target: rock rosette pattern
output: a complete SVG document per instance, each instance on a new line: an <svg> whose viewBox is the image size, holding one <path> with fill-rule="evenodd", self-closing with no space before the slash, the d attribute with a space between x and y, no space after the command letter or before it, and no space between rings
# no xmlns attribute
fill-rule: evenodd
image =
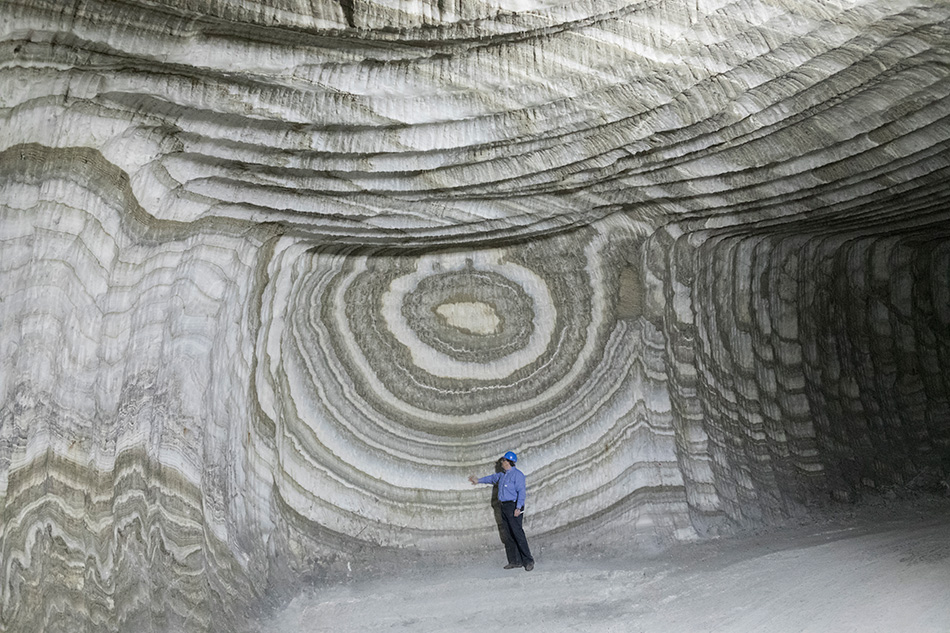
<svg viewBox="0 0 950 633"><path fill-rule="evenodd" d="M528 530L552 549L592 543L628 547L704 536L805 512L811 503L924 481L945 468L950 446L950 208L947 184L950 173L950 3L903 0L696 2L289 2L7 0L0 7L0 427L0 631L243 630L261 604L287 596L304 579L345 573L347 561L403 554L496 546L487 491L465 481L513 448L529 478Z"/></svg>
<svg viewBox="0 0 950 633"><path fill-rule="evenodd" d="M532 510L536 529L567 530L578 512L635 515L650 506L649 519L676 533L692 534L672 437L670 402L665 390L657 330L641 319L618 319L620 278L625 256L643 239L627 226L616 223L514 245L481 250L406 252L325 250L290 240L275 249L261 314L267 314L259 341L258 399L276 438L277 487L283 499L308 520L383 545L410 547L453 547L461 533L484 532L493 526L483 498L460 491L460 474L493 463L506 446L517 445L532 458L533 486ZM619 358L638 358L636 364L610 362Z"/></svg>

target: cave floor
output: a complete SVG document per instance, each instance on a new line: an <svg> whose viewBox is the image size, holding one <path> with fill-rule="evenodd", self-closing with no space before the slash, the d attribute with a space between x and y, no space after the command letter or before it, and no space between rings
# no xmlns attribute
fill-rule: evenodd
<svg viewBox="0 0 950 633"><path fill-rule="evenodd" d="M409 566L396 574L320 587L304 592L260 626L269 633L422 631L482 632L506 626L523 633L544 632L751 632L880 633L950 631L950 512L945 504L937 509L876 512L872 509L846 519L829 520L675 547L653 556L621 556L604 552L583 558L538 551L535 571L503 570L503 551L453 564Z"/></svg>

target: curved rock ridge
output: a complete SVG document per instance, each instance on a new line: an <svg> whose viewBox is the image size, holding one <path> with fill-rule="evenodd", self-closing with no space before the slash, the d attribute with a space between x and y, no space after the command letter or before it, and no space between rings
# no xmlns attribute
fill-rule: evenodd
<svg viewBox="0 0 950 633"><path fill-rule="evenodd" d="M854 205L865 206L896 182L940 182L933 140L947 136L946 3L884 2L749 2L716 4L701 13L679 1L618 4L603 12L556 6L480 19L408 29L367 16L374 28L331 28L302 13L283 28L268 20L263 5L237 3L155 4L83 2L64 10L57 1L11 1L3 7L7 20L3 99L8 145L31 141L52 147L94 146L130 176L135 197L156 218L183 221L209 217L282 222L334 242L390 243L395 236L423 244L524 237L583 224L621 211L656 223L687 214L720 224L815 214L836 216ZM379 5L358 3L369 16Z"/></svg>
<svg viewBox="0 0 950 633"><path fill-rule="evenodd" d="M382 2L7 0L0 7L0 587L0 631L242 631L262 608L288 596L309 579L342 575L357 560L498 547L489 491L467 483L513 449L529 479L528 530L538 546L655 545L784 520L831 500L946 479L950 466L950 63L950 2L753 0L739 2L617 1Z"/></svg>

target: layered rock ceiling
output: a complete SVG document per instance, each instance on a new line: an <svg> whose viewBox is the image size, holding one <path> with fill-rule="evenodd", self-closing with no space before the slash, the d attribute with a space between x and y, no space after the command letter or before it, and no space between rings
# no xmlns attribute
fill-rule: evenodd
<svg viewBox="0 0 950 633"><path fill-rule="evenodd" d="M529 479L528 532L536 542L560 545L688 540L797 515L816 503L904 485L945 466L950 448L950 2L929 0L437 0L3 0L0 11L0 632L242 630L248 610L360 555L498 547L489 490L467 484L506 450L517 450Z"/></svg>

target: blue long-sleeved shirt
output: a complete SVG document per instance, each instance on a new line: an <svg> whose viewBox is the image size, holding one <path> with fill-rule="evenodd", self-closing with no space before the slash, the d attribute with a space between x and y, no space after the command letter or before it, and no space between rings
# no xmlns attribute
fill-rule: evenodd
<svg viewBox="0 0 950 633"><path fill-rule="evenodd" d="M505 472L495 473L491 475L480 478L478 482L484 484L498 484L498 500L503 502L506 501L516 501L516 508L523 509L526 501L526 482L524 474L514 466Z"/></svg>

